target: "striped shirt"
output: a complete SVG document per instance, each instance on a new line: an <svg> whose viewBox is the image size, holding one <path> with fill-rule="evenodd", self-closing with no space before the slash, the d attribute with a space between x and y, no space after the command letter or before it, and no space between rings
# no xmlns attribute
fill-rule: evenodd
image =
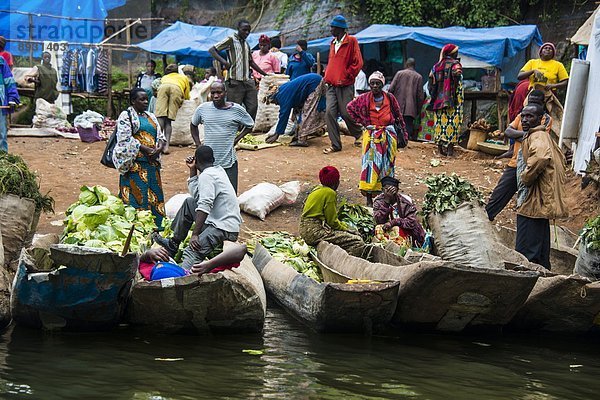
<svg viewBox="0 0 600 400"><path fill-rule="evenodd" d="M224 109L220 109L215 107L213 102L207 102L200 105L196 110L192 118L191 123L198 127L199 123L204 125L204 144L212 148L215 160L214 164L226 168L230 168L237 160L236 154L234 148L234 141L237 133L240 127L251 127L255 124L252 118L241 105L232 102L232 107Z"/></svg>
<svg viewBox="0 0 600 400"><path fill-rule="evenodd" d="M242 81L251 80L250 75L250 61L252 58L251 50L247 42L239 37L237 33L226 38L214 46L217 51L227 50L227 59L231 65L228 72L227 79L237 80Z"/></svg>

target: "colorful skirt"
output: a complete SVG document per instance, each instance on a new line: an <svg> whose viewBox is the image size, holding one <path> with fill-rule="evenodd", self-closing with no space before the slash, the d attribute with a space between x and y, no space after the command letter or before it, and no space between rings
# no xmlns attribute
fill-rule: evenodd
<svg viewBox="0 0 600 400"><path fill-rule="evenodd" d="M395 159L397 151L397 136L395 131L382 128L374 129L364 129L362 139L362 151L363 151L359 189L365 192L377 192L382 190L381 179L387 176L394 177L394 171Z"/></svg>
<svg viewBox="0 0 600 400"><path fill-rule="evenodd" d="M443 109L434 111L434 140L436 144L444 145L455 144L459 141L463 120L463 97L462 84L459 84L456 105L453 107L447 107Z"/></svg>
<svg viewBox="0 0 600 400"><path fill-rule="evenodd" d="M127 204L138 210L150 210L154 216L156 224L160 231L162 228L162 221L165 216L164 199L160 170L160 166L143 161L135 161L129 171L120 175L119 188L119 196L125 204Z"/></svg>

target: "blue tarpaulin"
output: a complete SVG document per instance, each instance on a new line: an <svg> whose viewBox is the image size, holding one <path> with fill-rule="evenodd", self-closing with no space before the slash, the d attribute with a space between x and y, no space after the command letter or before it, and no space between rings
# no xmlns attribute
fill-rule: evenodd
<svg viewBox="0 0 600 400"><path fill-rule="evenodd" d="M9 0L7 6L0 6L0 10L19 11L20 13L0 12L0 35L10 39L29 40L30 27L34 43L7 42L7 50L14 55L20 55L24 56L29 54L30 46L33 46L34 56L40 56L42 49L43 41L64 41L74 43L96 43L103 40L105 27L104 22L108 10L124 5L126 0L54 0L50 2L46 0ZM66 18L60 18L41 16L35 14L47 14L65 17L88 18L94 20L70 20ZM29 22L29 16L21 13L29 13L33 14L31 28Z"/></svg>
<svg viewBox="0 0 600 400"><path fill-rule="evenodd" d="M354 35L361 45L380 42L386 42L410 40L440 49L447 43L452 43L460 46L460 53L495 66L501 67L504 59L513 57L528 47L532 42L537 45L543 44L541 34L535 25L524 25L489 28L474 28L454 27L442 28L420 27L411 27L395 25L372 25ZM328 51L331 37L308 41L309 50L314 51ZM287 46L284 50L293 51L294 46Z"/></svg>
<svg viewBox="0 0 600 400"><path fill-rule="evenodd" d="M212 62L212 58L208 50L218 42L236 32L235 30L223 27L200 26L183 23L179 21L161 32L152 39L135 45L142 49L153 53L173 55L176 57L178 62L190 64L200 67L206 67L210 66ZM268 32L252 33L247 40L251 48L258 44L258 39L262 33L270 37L279 35L279 31L266 31Z"/></svg>

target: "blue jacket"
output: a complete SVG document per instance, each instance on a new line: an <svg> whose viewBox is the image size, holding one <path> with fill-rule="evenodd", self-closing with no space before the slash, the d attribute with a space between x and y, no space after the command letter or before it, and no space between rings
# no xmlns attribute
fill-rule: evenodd
<svg viewBox="0 0 600 400"><path fill-rule="evenodd" d="M290 76L290 80L293 80L303 75L310 73L312 67L315 63L315 59L313 55L305 51L302 51L291 56L288 61L288 66L285 72ZM299 55L300 59L297 59Z"/></svg>
<svg viewBox="0 0 600 400"><path fill-rule="evenodd" d="M319 74L313 73L308 73L286 83L280 87L275 97L280 106L279 117L275 133L281 135L285 133L285 129L291 113L294 108L302 107L311 93L313 93L321 82L322 78ZM325 108L324 102L325 98L321 97L317 110L323 111Z"/></svg>
<svg viewBox="0 0 600 400"><path fill-rule="evenodd" d="M20 103L20 98L17 90L17 86L14 78L10 69L8 65L2 57L0 57L0 105L5 106L10 102ZM2 109L2 114L8 114L10 110L6 109Z"/></svg>

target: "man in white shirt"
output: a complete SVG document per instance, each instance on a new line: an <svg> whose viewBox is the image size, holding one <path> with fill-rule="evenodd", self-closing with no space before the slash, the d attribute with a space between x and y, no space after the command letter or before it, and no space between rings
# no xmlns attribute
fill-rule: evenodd
<svg viewBox="0 0 600 400"><path fill-rule="evenodd" d="M288 64L288 55L280 50L281 46L281 40L278 38L272 38L271 41L271 47L270 52L277 57L280 63L280 73L283 74L287 68Z"/></svg>
<svg viewBox="0 0 600 400"><path fill-rule="evenodd" d="M184 249L181 266L186 269L191 269L193 265L201 262L212 252L227 240L233 242L237 240L242 220L236 194L222 166L215 166L213 151L209 146L200 146L196 149L195 156L186 158L186 164L190 172L190 176L188 180L188 188L190 195L179 210L172 224L173 236L169 238L162 238L159 234L154 234L154 241L169 251L171 258L176 254L180 243L185 239L191 227L195 223L189 245Z"/></svg>

